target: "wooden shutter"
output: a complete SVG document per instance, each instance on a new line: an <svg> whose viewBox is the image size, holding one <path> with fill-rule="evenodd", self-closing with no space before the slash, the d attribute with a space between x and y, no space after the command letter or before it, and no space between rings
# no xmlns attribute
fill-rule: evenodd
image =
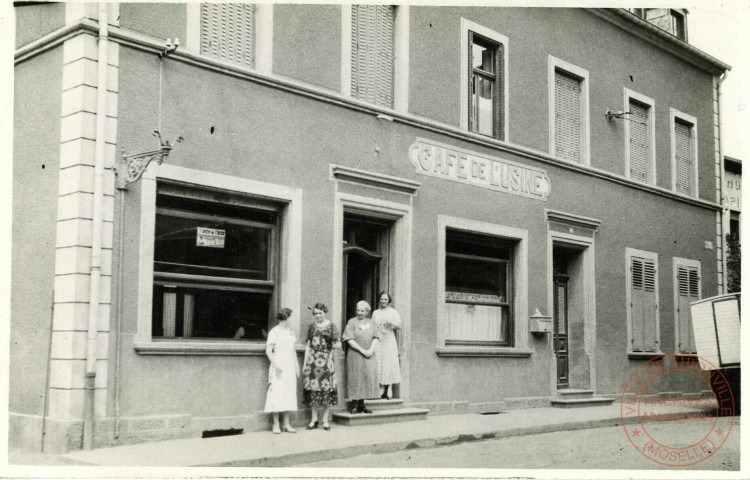
<svg viewBox="0 0 750 480"><path fill-rule="evenodd" d="M352 96L381 106L392 107L394 58L393 47L395 12L395 7L386 5L352 5L352 38L351 42L352 62L351 80Z"/></svg>
<svg viewBox="0 0 750 480"><path fill-rule="evenodd" d="M692 191L691 187L693 183L693 154L690 143L691 131L691 126L677 121L675 121L674 142L675 140L675 159L676 191L686 195L691 195Z"/></svg>
<svg viewBox="0 0 750 480"><path fill-rule="evenodd" d="M581 157L581 89L579 80L556 70L555 75L555 152L556 156L570 161L579 162Z"/></svg>
<svg viewBox="0 0 750 480"><path fill-rule="evenodd" d="M656 270L654 261L632 256L631 261L631 343L632 351L640 351L653 352L658 350L656 315L657 308L656 289Z"/></svg>
<svg viewBox="0 0 750 480"><path fill-rule="evenodd" d="M690 303L699 300L699 292L700 276L697 268L678 265L677 270L677 289L678 303L677 307L678 325L678 351L689 352L695 352L695 344L694 335L692 329Z"/></svg>
<svg viewBox="0 0 750 480"><path fill-rule="evenodd" d="M254 34L254 5L238 3L202 3L201 8L201 53L239 63L249 67L254 67L254 45L255 41Z"/></svg>
<svg viewBox="0 0 750 480"><path fill-rule="evenodd" d="M629 106L630 116L630 137L629 141L630 151L630 175L631 179L645 183L649 181L648 166L649 152L648 123L648 107L645 107L635 102L631 101Z"/></svg>

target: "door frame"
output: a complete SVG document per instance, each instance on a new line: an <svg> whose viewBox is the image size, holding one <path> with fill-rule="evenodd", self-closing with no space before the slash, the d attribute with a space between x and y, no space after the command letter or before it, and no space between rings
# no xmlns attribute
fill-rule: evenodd
<svg viewBox="0 0 750 480"><path fill-rule="evenodd" d="M557 245L577 248L583 257L583 303L582 307L584 327L583 351L589 358L589 389L596 391L596 298L595 265L595 237L600 221L588 217L550 210L546 210L547 221L547 304L548 312L552 315L554 304L553 246ZM558 392L557 383L557 367L552 335L549 335L548 344L551 351L549 382L551 396L557 396ZM551 221L560 226L567 227L568 232L557 231L550 228ZM569 341L569 362L571 357Z"/></svg>
<svg viewBox="0 0 750 480"><path fill-rule="evenodd" d="M392 220L388 271L390 291L394 299L394 304L400 315L402 324L399 334L399 346L402 381L400 385L400 398L408 402L409 396L409 354L411 315L412 228L412 204L405 204L340 192L335 192L333 215L333 260L331 320L337 323L338 328L343 328L346 320L342 307L343 297L343 224L345 211Z"/></svg>

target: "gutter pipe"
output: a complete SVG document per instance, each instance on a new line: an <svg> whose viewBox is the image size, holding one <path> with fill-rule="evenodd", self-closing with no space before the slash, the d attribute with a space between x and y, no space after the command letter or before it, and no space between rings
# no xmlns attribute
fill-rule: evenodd
<svg viewBox="0 0 750 480"><path fill-rule="evenodd" d="M108 53L108 26L107 3L100 1L98 10L99 18L96 128L92 230L92 246L91 253L88 322L86 345L85 405L83 428L83 450L91 450L93 445L97 351L97 337L101 281L103 209L103 183L105 156L106 128L106 108Z"/></svg>
<svg viewBox="0 0 750 480"><path fill-rule="evenodd" d="M722 75L718 77L717 88L717 102L719 125L719 145L720 167L720 198L718 203L722 206L720 227L721 231L722 261L722 283L723 285L721 293L728 293L728 251L727 253L728 244L726 237L726 228L728 220L728 208L724 203L725 173L724 161L723 132L723 119L721 103L722 93L722 85L728 74L726 70Z"/></svg>

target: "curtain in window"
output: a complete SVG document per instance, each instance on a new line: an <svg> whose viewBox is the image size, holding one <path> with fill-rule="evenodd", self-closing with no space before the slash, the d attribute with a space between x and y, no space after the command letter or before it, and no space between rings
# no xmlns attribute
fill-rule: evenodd
<svg viewBox="0 0 750 480"><path fill-rule="evenodd" d="M648 133L648 108L631 101L629 106L630 116L630 175L631 179L643 182L648 182L649 178L648 171L649 144Z"/></svg>
<svg viewBox="0 0 750 480"><path fill-rule="evenodd" d="M691 187L693 182L693 154L690 143L691 130L691 126L676 121L674 134L675 142L675 162L676 188L677 192L687 195L691 195L692 191Z"/></svg>
<svg viewBox="0 0 750 480"><path fill-rule="evenodd" d="M202 3L201 8L201 53L239 63L249 67L254 67L254 5L238 3Z"/></svg>
<svg viewBox="0 0 750 480"><path fill-rule="evenodd" d="M687 352L695 352L695 343L691 319L690 303L699 300L699 284L700 280L698 270L693 267L689 267L680 265L677 270L678 316L678 343L677 350Z"/></svg>
<svg viewBox="0 0 750 480"><path fill-rule="evenodd" d="M352 96L374 104L388 107L392 107L394 56L393 47L395 12L395 7L386 5L352 5L352 39L351 43L352 55L352 78L351 82Z"/></svg>
<svg viewBox="0 0 750 480"><path fill-rule="evenodd" d="M656 269L653 261L634 257L631 260L631 315L632 351L640 351L653 352L658 350L658 344L656 326L656 317L657 303L655 287L656 283Z"/></svg>
<svg viewBox="0 0 750 480"><path fill-rule="evenodd" d="M555 153L557 157L570 161L579 162L581 157L581 94L580 81L556 70L555 75Z"/></svg>

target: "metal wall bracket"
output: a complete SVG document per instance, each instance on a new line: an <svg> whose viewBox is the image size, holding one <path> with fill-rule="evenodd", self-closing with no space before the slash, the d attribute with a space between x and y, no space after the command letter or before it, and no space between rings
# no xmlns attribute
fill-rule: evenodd
<svg viewBox="0 0 750 480"><path fill-rule="evenodd" d="M153 135L159 137L160 149L141 153L126 155L124 151L121 158L115 163L116 183L116 188L120 190L127 190L130 183L136 182L140 179L150 163L155 160L160 166L172 150L174 143L183 142L183 137L179 137L173 142L162 140L161 134L158 130L154 130Z"/></svg>

